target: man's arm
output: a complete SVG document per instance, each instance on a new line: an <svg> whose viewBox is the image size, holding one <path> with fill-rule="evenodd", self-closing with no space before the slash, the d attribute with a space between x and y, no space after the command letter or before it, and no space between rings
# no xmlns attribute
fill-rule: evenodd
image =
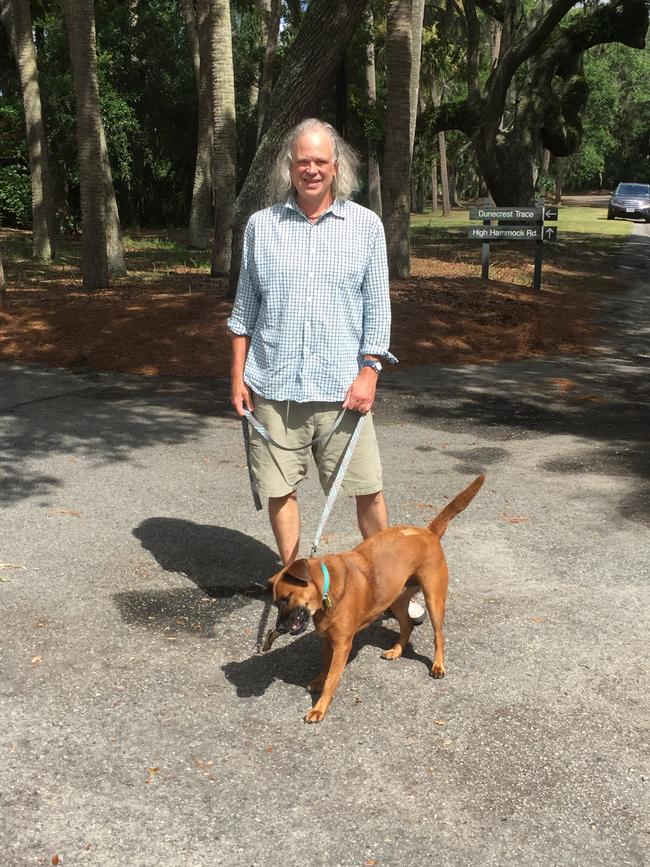
<svg viewBox="0 0 650 867"><path fill-rule="evenodd" d="M238 415L243 417L244 409L254 412L254 404L251 391L244 381L244 369L251 338L246 335L231 334L231 403Z"/></svg>

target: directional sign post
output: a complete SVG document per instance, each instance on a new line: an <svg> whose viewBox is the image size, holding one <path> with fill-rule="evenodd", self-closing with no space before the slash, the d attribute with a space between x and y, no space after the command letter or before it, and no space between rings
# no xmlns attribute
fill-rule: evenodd
<svg viewBox="0 0 650 867"><path fill-rule="evenodd" d="M535 262L533 288L541 290L541 271L544 241L557 240L557 228L545 225L545 221L558 221L558 207L545 207L543 197L533 206L495 206L488 200L484 205L470 209L470 220L482 220L483 226L470 226L467 231L470 239L482 241L482 276L485 280L489 279L489 245L491 241L503 240L516 241L535 241ZM493 221L498 221L498 225L493 225Z"/></svg>

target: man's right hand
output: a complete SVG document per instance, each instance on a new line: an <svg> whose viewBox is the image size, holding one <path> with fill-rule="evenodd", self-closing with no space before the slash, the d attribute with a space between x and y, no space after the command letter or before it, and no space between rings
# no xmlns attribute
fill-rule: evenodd
<svg viewBox="0 0 650 867"><path fill-rule="evenodd" d="M244 417L244 410L249 410L251 413L254 412L254 404L252 392L242 380L231 384L231 403L239 417Z"/></svg>

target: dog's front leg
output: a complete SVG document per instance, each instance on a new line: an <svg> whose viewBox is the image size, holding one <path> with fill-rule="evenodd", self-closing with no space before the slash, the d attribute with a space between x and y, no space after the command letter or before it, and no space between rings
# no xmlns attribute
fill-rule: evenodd
<svg viewBox="0 0 650 867"><path fill-rule="evenodd" d="M323 662L320 674L309 683L307 687L307 691L312 694L322 693L323 689L324 683L328 674L332 660L333 651L331 642L327 636L323 636Z"/></svg>
<svg viewBox="0 0 650 867"><path fill-rule="evenodd" d="M323 685L321 696L316 704L304 717L304 721L310 723L320 722L325 716L339 682L348 659L352 644L352 639L347 639L333 643L331 663Z"/></svg>

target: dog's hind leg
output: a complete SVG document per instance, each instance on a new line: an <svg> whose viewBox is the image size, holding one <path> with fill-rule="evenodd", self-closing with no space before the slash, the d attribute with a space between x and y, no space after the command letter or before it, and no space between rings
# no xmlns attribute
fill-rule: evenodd
<svg viewBox="0 0 650 867"><path fill-rule="evenodd" d="M444 652L444 635L443 628L445 612L445 605L448 582L448 571L444 559L430 571L424 572L420 575L421 584L427 608L434 631L434 658L430 676L434 678L441 678L445 675Z"/></svg>
<svg viewBox="0 0 650 867"><path fill-rule="evenodd" d="M310 682L307 687L307 692L314 694L322 692L324 683L330 668L332 657L332 646L329 638L323 636L323 660L322 669L319 675Z"/></svg>
<svg viewBox="0 0 650 867"><path fill-rule="evenodd" d="M414 594L419 588L418 586L410 587L407 586L396 600L391 605L391 610L398 622L400 627L400 633L398 641L393 647L381 654L381 657L388 660L393 660L401 657L410 637L413 628L413 624L408 612L409 601Z"/></svg>

